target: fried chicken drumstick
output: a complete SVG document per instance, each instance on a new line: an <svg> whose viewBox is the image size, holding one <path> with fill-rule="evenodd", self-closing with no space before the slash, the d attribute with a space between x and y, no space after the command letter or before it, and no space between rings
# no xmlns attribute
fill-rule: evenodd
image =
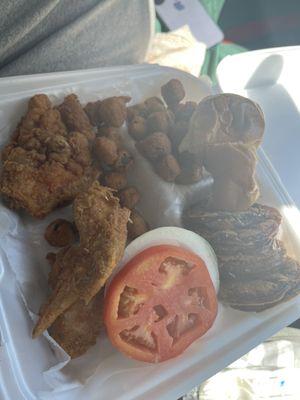
<svg viewBox="0 0 300 400"><path fill-rule="evenodd" d="M0 190L6 199L10 207L17 209L23 208L34 217L42 218L58 206L72 201L77 194L87 188L95 180L99 173L92 165L92 160L89 141L92 137L92 128L85 113L75 95L70 100L68 96L60 107L62 110L66 125L59 110L53 108L49 99L45 94L39 94L32 97L29 101L27 113L21 120L10 143L5 147L2 153L3 168L0 186ZM73 125L69 124L72 116ZM81 114L77 111L81 109Z"/></svg>
<svg viewBox="0 0 300 400"><path fill-rule="evenodd" d="M40 317L33 331L33 338L37 337L45 330L66 310L78 300L83 300L87 305L103 286L123 254L127 237L127 231L126 227L130 214L129 210L121 208L117 199L109 188L100 186L99 182L94 182L88 190L78 195L73 204L74 221L79 232L80 242L68 248L60 261L61 272L52 292L46 304L42 306ZM54 263L53 269L57 268Z"/></svg>

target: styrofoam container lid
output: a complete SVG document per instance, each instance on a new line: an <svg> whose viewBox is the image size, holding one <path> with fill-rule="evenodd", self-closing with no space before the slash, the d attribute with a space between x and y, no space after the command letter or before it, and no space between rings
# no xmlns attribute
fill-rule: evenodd
<svg viewBox="0 0 300 400"><path fill-rule="evenodd" d="M84 383L80 379L91 365L86 365L83 358L77 359L65 373L59 372L65 390L53 389L44 372L55 366L55 354L49 350L49 345L44 337L32 341L30 335L32 324L19 292L13 269L31 262L29 251L22 251L32 248L17 236L12 251L19 252L19 257L15 259L4 252L6 234L15 231L15 226L2 220L0 224L0 323L1 341L0 400L23 399L77 400L82 399L96 400L107 399L130 400L167 399L174 400L205 380L296 319L300 313L300 297L296 298L258 314L240 312L219 304L219 312L214 326L204 337L197 341L178 358L156 365L150 365L127 359L109 345L108 341L101 341L101 346L107 347L104 361ZM242 94L254 99L262 106L266 115L267 131L264 147L275 166L274 170L265 154L261 151L257 174L261 190L261 201L278 207L284 216L283 235L293 254L300 260L300 239L296 226L299 213L277 175L277 169L285 185L293 197L297 181L286 181L280 169L282 163L272 139L282 132L277 125L286 126L284 136L288 135L292 127L296 127L295 109L300 105L299 95L290 82L297 82L297 70L292 59L300 59L298 48L287 50L279 49L247 53L226 58L218 68L219 85L222 90ZM128 67L120 67L0 79L0 111L4 117L0 130L6 132L5 119L8 115L16 120L25 107L27 99L35 93L43 92L59 99L64 94L78 91L86 98L92 94L92 100L97 93L107 96L131 91L134 103L145 97L157 94L161 85L171 78L179 78L186 88L187 98L195 100L209 94L211 89L207 80L195 78L178 70L150 65ZM33 260L41 267L46 249L40 248L38 240L47 221L25 224L25 237L32 236L36 242ZM282 62L282 73L275 79L277 70L271 61L263 62L273 56ZM289 93L281 100L282 88ZM287 150L291 145L286 141L282 141ZM6 214L0 206L0 218ZM97 355L97 346L89 353ZM291 78L286 70L290 64ZM259 74L254 73L263 64ZM9 258L14 261L15 266L10 264ZM296 130L289 136L296 136ZM286 114L279 115L283 109Z"/></svg>

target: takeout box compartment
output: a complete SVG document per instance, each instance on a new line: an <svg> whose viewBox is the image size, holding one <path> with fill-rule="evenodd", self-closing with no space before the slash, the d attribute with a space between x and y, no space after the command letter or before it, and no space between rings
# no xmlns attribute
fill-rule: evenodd
<svg viewBox="0 0 300 400"><path fill-rule="evenodd" d="M258 314L241 312L221 306L214 327L204 336L187 349L180 357L157 365L151 365L127 359L110 345L105 336L82 357L69 363L63 372L51 370L59 361L44 337L35 340L31 339L32 321L26 310L18 288L19 280L29 293L37 291L37 282L28 280L27 269L37 274L39 280L45 286L47 271L44 258L48 248L42 237L45 226L58 215L70 215L70 209L56 211L42 221L35 221L27 217L20 217L0 206L0 269L0 308L1 349L5 363L0 372L1 399L43 399L74 400L86 398L90 400L111 399L174 399L200 383L297 318L300 313L300 297ZM65 95L75 91L83 103L99 98L122 94L131 95L133 104L147 97L160 94L160 86L173 77L180 79L186 90L186 99L198 101L212 92L208 79L197 79L181 71L153 65L140 66L120 67L0 79L0 143L3 147L25 108L28 98L37 93L47 93L54 102L60 102ZM265 154L264 149L272 160L267 144L273 140L268 137L276 130L278 108L272 111L272 104L279 102L275 92L271 90L275 83L271 80L268 68L263 68L254 86L250 89L245 86L264 59L263 54L279 54L285 64L286 59L290 66L292 57L299 68L300 53L299 48L288 51L279 49L248 53L225 59L218 69L220 89L245 95L257 101L266 113L267 126L263 149L259 154L259 164L257 172L262 194L261 201L278 207L284 217L283 234L291 252L300 260L300 241L297 232L297 221L299 226L299 213ZM292 97L295 92L289 92L294 105L300 105L299 95ZM292 68L290 73L296 83L299 69ZM284 76L290 81L290 74L284 74L278 82L284 87L285 83ZM286 120L285 135L294 121ZM29 305L35 309L41 300L36 299ZM236 69L243 72L240 79ZM6 243L10 243L8 254ZM266 111L265 104L270 104Z"/></svg>

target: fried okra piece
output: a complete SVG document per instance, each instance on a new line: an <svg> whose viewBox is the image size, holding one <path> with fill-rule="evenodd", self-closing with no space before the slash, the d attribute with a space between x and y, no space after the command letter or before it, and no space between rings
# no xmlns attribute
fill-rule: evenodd
<svg viewBox="0 0 300 400"><path fill-rule="evenodd" d="M95 153L98 158L99 156L99 161L109 166L114 164L117 160L118 158L118 151L117 144L112 140L104 136L102 137L97 137L94 144L95 148Z"/></svg>
<svg viewBox="0 0 300 400"><path fill-rule="evenodd" d="M138 116L140 116L146 118L148 114L147 108L145 103L144 102L128 107L127 110L127 119L129 122L134 118Z"/></svg>
<svg viewBox="0 0 300 400"><path fill-rule="evenodd" d="M91 124L94 126L98 126L101 122L99 119L98 110L101 100L99 100L95 102L90 102L85 105L84 110L87 115L89 119Z"/></svg>
<svg viewBox="0 0 300 400"><path fill-rule="evenodd" d="M140 195L136 188L134 187L127 187L119 192L119 197L122 207L125 207L129 209L133 209L139 201L140 199Z"/></svg>
<svg viewBox="0 0 300 400"><path fill-rule="evenodd" d="M115 162L112 167L116 172L126 173L133 165L134 161L133 156L125 149L119 149L118 151L117 158Z"/></svg>
<svg viewBox="0 0 300 400"><path fill-rule="evenodd" d="M192 101L187 101L186 103L178 104L178 107L176 108L175 115L175 121L189 121L191 117L197 106L197 103Z"/></svg>
<svg viewBox="0 0 300 400"><path fill-rule="evenodd" d="M104 126L99 127L98 130L98 136L104 136L112 140L116 143L117 146L119 146L121 142L120 132L119 128L108 126L102 125Z"/></svg>
<svg viewBox="0 0 300 400"><path fill-rule="evenodd" d="M147 122L147 129L149 133L157 132L161 132L168 133L174 121L174 114L170 111L159 111L153 113L148 117Z"/></svg>
<svg viewBox="0 0 300 400"><path fill-rule="evenodd" d="M74 224L64 219L56 219L47 226L45 233L45 238L50 245L57 247L63 247L68 246L74 243L76 239L76 232Z"/></svg>
<svg viewBox="0 0 300 400"><path fill-rule="evenodd" d="M136 146L143 155L150 160L155 160L163 156L171 153L171 144L170 140L166 134L161 132L155 132L142 141L138 142Z"/></svg>
<svg viewBox="0 0 300 400"><path fill-rule="evenodd" d="M144 139L147 135L147 124L146 119L141 116L137 115L132 118L128 124L128 132L132 138L138 141Z"/></svg>
<svg viewBox="0 0 300 400"><path fill-rule="evenodd" d="M149 115L155 112L161 111L165 111L166 109L166 108L163 102L160 98L156 97L152 97L147 99L146 99L144 103L146 107L147 113L147 115Z"/></svg>
<svg viewBox="0 0 300 400"><path fill-rule="evenodd" d="M202 179L203 175L203 163L200 158L188 152L183 152L178 155L181 168L181 174L176 178L176 182L182 184L192 184L197 182Z"/></svg>
<svg viewBox="0 0 300 400"><path fill-rule="evenodd" d="M109 172L104 175L103 179L103 183L110 188L114 189L118 191L126 187L127 183L127 179L125 174L124 173L116 172L112 171L114 172Z"/></svg>
<svg viewBox="0 0 300 400"><path fill-rule="evenodd" d="M171 79L171 80L161 87L161 93L163 98L168 106L172 109L181 101L182 101L185 96L185 91L183 86L181 82L177 79Z"/></svg>
<svg viewBox="0 0 300 400"><path fill-rule="evenodd" d="M188 122L183 120L180 120L176 122L175 123L172 127L169 133L169 136L172 142L173 146L177 149L185 135L187 134L188 130L188 126L189 126Z"/></svg>
<svg viewBox="0 0 300 400"><path fill-rule="evenodd" d="M172 154L168 154L159 159L156 166L156 171L158 175L166 181L169 182L174 182L176 178L180 175L181 171L180 165L176 159Z"/></svg>
<svg viewBox="0 0 300 400"><path fill-rule="evenodd" d="M131 97L121 96L119 97L112 97L102 100L99 105L98 109L98 113L100 121L104 123L105 125L114 127L118 128L122 126L126 119L127 115L126 103L130 101Z"/></svg>
<svg viewBox="0 0 300 400"><path fill-rule="evenodd" d="M130 219L127 225L128 237L129 240L132 240L140 236L149 230L148 224L146 222L140 214L135 210L133 210L130 215Z"/></svg>

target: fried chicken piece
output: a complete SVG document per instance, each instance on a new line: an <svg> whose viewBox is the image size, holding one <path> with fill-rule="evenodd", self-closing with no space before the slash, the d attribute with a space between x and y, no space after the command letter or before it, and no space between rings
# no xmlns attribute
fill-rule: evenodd
<svg viewBox="0 0 300 400"><path fill-rule="evenodd" d="M104 300L103 291L99 291L95 296L86 306L83 300L79 300L75 303L56 319L49 329L49 333L56 342L69 354L72 359L83 355L89 348L95 344L103 326L103 321L102 317Z"/></svg>
<svg viewBox="0 0 300 400"><path fill-rule="evenodd" d="M33 331L33 338L37 337L46 329L66 310L76 302L82 299L87 305L100 290L123 255L127 237L127 231L126 227L130 212L127 208L122 209L119 204L119 200L115 197L110 189L100 186L99 182L94 182L89 189L77 196L73 204L74 221L79 233L80 243L68 248L60 261L62 271L52 293L42 308L40 317Z"/></svg>
<svg viewBox="0 0 300 400"><path fill-rule="evenodd" d="M79 131L85 135L89 141L95 139L95 134L92 126L86 113L80 103L77 96L75 94L71 94L66 96L62 104L58 108L61 114L62 119L65 124L70 131Z"/></svg>
<svg viewBox="0 0 300 400"><path fill-rule="evenodd" d="M12 140L2 152L3 166L0 188L10 207L18 209L23 208L31 215L39 218L43 217L60 205L65 204L73 200L77 193L87 188L97 177L99 173L92 165L92 159L88 140L81 131L68 133L62 121L58 110L51 108L51 103L46 95L35 95L29 102L28 110L18 126Z"/></svg>
<svg viewBox="0 0 300 400"><path fill-rule="evenodd" d="M102 290L95 295L95 297L86 305L83 300L79 300L71 306L62 314L57 318L49 329L49 333L58 344L69 354L72 359L80 356L86 352L92 345L94 345L103 325L102 314L103 310L104 294ZM51 253L46 257L54 264L49 275L49 285L53 290L59 279L59 276L62 271L63 267L61 263L66 250L64 249L57 253L57 255Z"/></svg>

